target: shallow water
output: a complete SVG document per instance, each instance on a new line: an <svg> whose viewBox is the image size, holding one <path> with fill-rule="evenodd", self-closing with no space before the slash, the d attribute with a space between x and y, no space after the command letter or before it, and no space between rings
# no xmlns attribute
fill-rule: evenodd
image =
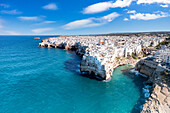
<svg viewBox="0 0 170 113"><path fill-rule="evenodd" d="M143 80L139 77L131 77L123 75L121 70L129 68L128 66L122 66L116 69L113 73L112 79L108 82L104 82L84 77L79 74L79 66L81 59L74 52L51 48L52 49L44 48L39 48L38 44L41 40L35 40L30 36L22 36L18 37L10 36L0 36L0 113L88 113L126 113L133 112L136 105L141 95L141 91L143 86Z"/></svg>

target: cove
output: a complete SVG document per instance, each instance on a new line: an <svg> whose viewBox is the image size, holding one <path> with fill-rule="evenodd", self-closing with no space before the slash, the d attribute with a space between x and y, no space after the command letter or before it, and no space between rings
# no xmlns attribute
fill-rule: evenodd
<svg viewBox="0 0 170 113"><path fill-rule="evenodd" d="M33 40L34 36L1 36L0 39L1 43L0 56L0 104L0 112L11 113L38 113L67 113L107 113L127 113L132 112L138 109L134 107L138 104L140 98L144 80L139 76L129 76L124 74L121 70L130 68L128 65L117 67L113 73L112 79L108 82L100 81L86 77L80 75L79 70L79 65L82 59L72 51L66 51L61 49L47 48L39 48L37 45L40 40Z"/></svg>

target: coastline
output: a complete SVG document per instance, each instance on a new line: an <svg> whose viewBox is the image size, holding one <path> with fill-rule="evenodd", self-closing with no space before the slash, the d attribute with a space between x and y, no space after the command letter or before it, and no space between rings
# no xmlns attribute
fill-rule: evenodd
<svg viewBox="0 0 170 113"><path fill-rule="evenodd" d="M144 93L144 97L148 98L145 100L147 100L141 108L141 112L143 113L152 111L153 113L155 108L149 108L149 110L148 111L148 106L150 106L150 101L153 95L154 89L153 91L151 90L155 88L155 83L154 81L156 78L150 76L147 71L148 71L145 67L143 71L139 71L138 67L139 62L143 61L144 58L135 60L137 59L129 58L131 59L122 56L118 57L115 56L113 57L115 51L111 51L112 56L111 54L108 58L106 56L101 54L101 56L94 54L99 52L99 54L101 53L108 48L102 45L100 40L96 43L93 42L92 44L96 44L96 45L100 44L99 46L95 46L90 44L87 43L89 42L80 42L82 43L71 41L74 40L78 37L75 37L75 38L68 36L66 37L62 36L64 37L50 38L42 41L42 43L39 43L39 47L57 48L61 48L67 50L73 50L77 53L76 54L82 57L82 61L80 65L80 72L85 75L92 76L101 80L109 81L107 80L111 79L112 73L114 70L116 68L123 65L130 64L137 67L134 68L140 72L137 72L137 74L145 75L145 76L149 77L149 81L152 77L152 79L149 83L147 80L145 86L143 89ZM106 61L103 65L102 63L105 57ZM100 47L104 48L100 50ZM148 63L149 67L151 64ZM103 60L99 60L99 59L103 59ZM107 50L109 51L111 49ZM151 74L154 75L154 73ZM82 39L78 40L79 41Z"/></svg>
<svg viewBox="0 0 170 113"><path fill-rule="evenodd" d="M131 59L126 58L133 53L132 52L136 54L140 54L141 50L141 45L140 45L136 42L129 46L129 43L134 40L132 39L126 44L127 48L123 48L122 43L125 43L125 40L119 42L120 37L114 36L66 36L62 36L60 37L51 38L41 41L43 42L39 43L39 47L57 48L61 48L67 50L75 50L77 55L78 54L82 57L82 61L80 66L82 74L90 75L98 77L104 80L110 79L112 75L113 70L120 65L126 64L130 64L130 63L134 64L138 61L132 62L131 63ZM129 41L129 37L125 36L126 40ZM137 38L135 37L133 38L135 39Z"/></svg>
<svg viewBox="0 0 170 113"><path fill-rule="evenodd" d="M149 78L147 82L146 83L153 87L148 91L151 92L150 95L148 95L149 98L145 101L144 105L143 105L141 113L168 113L170 110L170 89L168 79L164 81L163 82L163 77L166 77L160 73L165 72L165 69L158 65L150 61L144 60L140 60L136 65L135 69L143 74L147 75Z"/></svg>
<svg viewBox="0 0 170 113"><path fill-rule="evenodd" d="M112 66L111 67L109 71L110 71L109 76L109 77L105 79L106 78L101 78L101 77L95 74L94 74L90 72L92 71L88 72L90 70L89 67L85 67L82 65L82 61L80 64L80 70L81 74L90 76L91 74L95 76L97 77L95 78L99 78L99 80L107 80L111 79L112 73L114 70L115 69L120 66L128 64L130 64L134 66L135 66L135 64L141 59L137 59L137 60L132 58L128 59L123 57L120 57L120 59L114 59L113 63L112 61L111 64ZM63 49L67 51L68 50L75 51L77 55L79 55L82 59L83 62L83 55L86 54L84 49L83 47L77 48L75 46L69 47L63 47L63 44L62 46L60 45L56 47L56 46L50 44L44 45L43 46L40 44L39 43L39 47L55 48L58 48ZM84 69L87 68L89 69ZM46 40L48 40L47 38ZM94 70L96 70L95 68Z"/></svg>
<svg viewBox="0 0 170 113"><path fill-rule="evenodd" d="M6 87L1 87L1 91L0 96L4 98L2 100L0 103L2 106L0 109L1 112L13 112L15 107L15 112L32 112L32 110L36 110L38 112L49 112L49 109L55 112L81 112L85 110L92 112L130 112L133 108L140 95L138 87L133 83L132 79L125 76L121 73L121 69L125 69L126 66L121 66L115 69L111 81L99 81L95 79L80 75L80 67L81 57L75 53L75 51L51 48L39 48L37 45L40 40L35 40L31 37L27 38L21 37L9 37L11 40L11 45L15 41L14 45L8 46L8 43L1 48L10 48L3 51L3 55L0 68L4 67L2 73L4 73L1 80L1 85ZM10 55L14 55L15 52L17 56L15 60L18 60L14 63L14 59L11 59ZM20 44L20 39L24 39L24 43ZM22 59L25 54L27 58ZM142 84L142 83L139 78L138 82ZM21 48L24 52L20 53ZM12 68L4 68L8 66ZM10 63L9 60L13 60ZM6 79L7 75L9 79ZM11 92L15 92L12 95ZM11 51L11 46L13 47ZM12 84L7 84L10 82ZM5 41L9 42L9 40ZM7 55L7 51L9 51ZM132 92L136 92L135 94ZM28 108L32 108L31 110ZM15 96L13 95L18 94ZM8 72L8 74L5 73Z"/></svg>

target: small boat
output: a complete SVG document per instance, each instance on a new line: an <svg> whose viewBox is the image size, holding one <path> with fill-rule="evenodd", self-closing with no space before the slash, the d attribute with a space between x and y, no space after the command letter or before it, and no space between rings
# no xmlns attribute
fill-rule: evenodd
<svg viewBox="0 0 170 113"><path fill-rule="evenodd" d="M40 37L36 37L33 39L40 39Z"/></svg>

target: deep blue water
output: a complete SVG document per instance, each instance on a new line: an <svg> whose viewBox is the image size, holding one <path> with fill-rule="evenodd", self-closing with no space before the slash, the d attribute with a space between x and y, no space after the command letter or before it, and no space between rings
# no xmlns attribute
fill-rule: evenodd
<svg viewBox="0 0 170 113"><path fill-rule="evenodd" d="M41 40L35 40L30 36L0 36L0 113L127 113L134 112L135 106L137 104L141 94L141 89L143 86L143 79L139 77L130 77L122 74L121 70L129 68L128 66L122 66L118 68L113 72L113 76L110 82L105 82L99 81L81 76L79 73L79 64L81 59L74 52L51 48L52 49L44 48L39 48L38 44Z"/></svg>

